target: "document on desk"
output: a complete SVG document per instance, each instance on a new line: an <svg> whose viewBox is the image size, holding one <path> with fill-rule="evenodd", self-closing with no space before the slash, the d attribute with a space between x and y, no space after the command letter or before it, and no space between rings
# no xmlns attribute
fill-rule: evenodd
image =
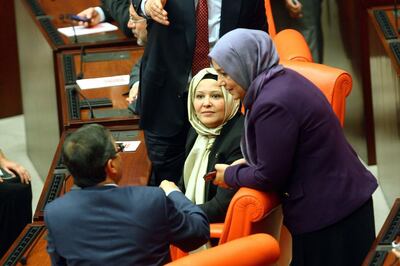
<svg viewBox="0 0 400 266"><path fill-rule="evenodd" d="M116 76L104 77L99 78L81 79L76 80L77 83L82 90L88 89L92 89L106 87L117 86L128 85L129 83L129 75L120 75Z"/></svg>
<svg viewBox="0 0 400 266"><path fill-rule="evenodd" d="M104 22L92 27L76 26L72 27L58 28L58 31L64 35L68 37L69 37L92 34L97 33L103 32L114 31L118 29L118 27L107 22Z"/></svg>
<svg viewBox="0 0 400 266"><path fill-rule="evenodd" d="M124 146L123 151L125 152L129 152L136 151L140 143L140 141L116 141L116 143L120 143Z"/></svg>

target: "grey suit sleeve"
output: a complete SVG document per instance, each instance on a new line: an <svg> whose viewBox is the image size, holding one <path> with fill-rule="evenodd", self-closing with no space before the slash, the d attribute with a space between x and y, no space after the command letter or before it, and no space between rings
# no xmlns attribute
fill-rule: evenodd
<svg viewBox="0 0 400 266"><path fill-rule="evenodd" d="M131 88L134 83L139 81L140 77L140 67L142 59L143 58L139 58L133 67L130 74L129 83L129 88Z"/></svg>
<svg viewBox="0 0 400 266"><path fill-rule="evenodd" d="M209 224L206 216L202 210L191 202L180 192L174 191L169 194L167 198L167 214L170 231L170 242L174 245L187 252L195 249L206 243L209 239L210 235Z"/></svg>

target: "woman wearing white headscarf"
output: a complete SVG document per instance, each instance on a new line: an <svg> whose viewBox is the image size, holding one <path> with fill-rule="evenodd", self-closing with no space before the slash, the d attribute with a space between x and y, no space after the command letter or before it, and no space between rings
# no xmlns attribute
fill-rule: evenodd
<svg viewBox="0 0 400 266"><path fill-rule="evenodd" d="M236 160L243 157L240 148L240 140L243 129L243 117L239 110L240 102L234 99L228 92L217 85L217 74L214 69L208 68L201 71L193 78L189 86L188 99L188 112L189 120L192 126L188 135L186 147L186 159L184 167L183 176L180 183L180 187L187 197L194 203L199 205L207 215L210 222L223 222L231 199L236 190L219 188L209 181L206 182L203 178L206 173L213 171L216 163L231 163Z"/></svg>
<svg viewBox="0 0 400 266"><path fill-rule="evenodd" d="M226 34L218 41L209 55L218 74L218 81L237 99L242 99L246 111L244 136L242 140L242 150L246 163L231 165L216 165L217 173L215 184L237 188L244 186L267 191L277 191L281 199L285 224L293 236L293 259L291 265L323 266L330 265L361 265L374 239L374 220L372 200L372 194L377 187L376 178L364 167L351 147L346 140L339 122L326 98L316 86L296 72L280 65L278 55L271 39L264 31L237 29Z"/></svg>

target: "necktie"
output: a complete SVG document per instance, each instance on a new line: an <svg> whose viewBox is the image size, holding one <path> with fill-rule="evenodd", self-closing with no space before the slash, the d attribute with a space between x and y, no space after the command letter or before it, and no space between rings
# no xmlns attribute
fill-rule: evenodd
<svg viewBox="0 0 400 266"><path fill-rule="evenodd" d="M207 0L199 0L196 11L196 41L194 55L192 65L192 76L198 73L203 68L209 67L209 62L208 55L209 51L208 32L208 11Z"/></svg>

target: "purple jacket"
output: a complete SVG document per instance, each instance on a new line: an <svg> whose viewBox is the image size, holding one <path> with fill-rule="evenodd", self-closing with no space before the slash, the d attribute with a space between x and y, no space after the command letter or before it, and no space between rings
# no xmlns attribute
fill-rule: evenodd
<svg viewBox="0 0 400 266"><path fill-rule="evenodd" d="M245 106L248 112L247 121L247 133L246 138L249 152L254 163L253 167L245 164L228 167L225 173L225 180L228 185L235 188L243 186L268 191L277 191L281 197L284 216L284 222L293 235L310 232L326 227L346 217L367 201L377 187L377 182L374 176L364 167L351 147L346 140L339 122L325 97L318 88L296 72L288 69L284 69L265 84L260 83L262 79L257 78L250 87L254 86L256 81L261 87L252 105Z"/></svg>

